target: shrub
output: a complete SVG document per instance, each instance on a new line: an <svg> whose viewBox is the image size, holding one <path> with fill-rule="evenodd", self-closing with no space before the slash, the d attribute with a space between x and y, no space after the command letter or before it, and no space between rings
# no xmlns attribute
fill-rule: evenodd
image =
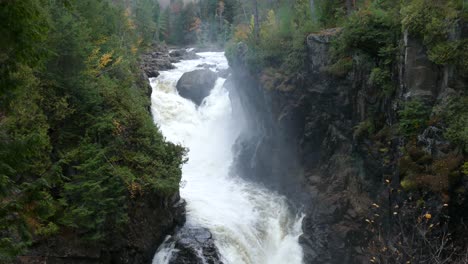
<svg viewBox="0 0 468 264"><path fill-rule="evenodd" d="M404 103L402 108L399 112L399 121L400 132L404 135L408 137L413 136L420 132L425 125L429 118L431 111L430 107L429 107L419 100L414 99Z"/></svg>
<svg viewBox="0 0 468 264"><path fill-rule="evenodd" d="M433 1L421 0L408 1L402 8L402 21L403 29L408 30L409 33L422 39L424 44L428 49L429 59L438 64L450 64L457 65L464 75L468 74L468 53L468 40L461 40L455 41L449 37L451 33L455 28L456 24L460 21L465 13L462 0Z"/></svg>
<svg viewBox="0 0 468 264"><path fill-rule="evenodd" d="M326 68L326 72L335 76L340 77L344 77L352 70L353 66L353 59L350 57L345 57L344 58L340 58L337 62L331 65Z"/></svg>
<svg viewBox="0 0 468 264"><path fill-rule="evenodd" d="M441 114L447 126L444 136L452 142L460 146L466 154L468 151L468 96L463 96L459 97L454 97L450 99L448 104Z"/></svg>
<svg viewBox="0 0 468 264"><path fill-rule="evenodd" d="M377 2L352 14L343 26L343 30L339 37L333 42L333 49L335 56L340 57L352 55L357 52L365 53L371 57L383 60L390 58L390 62L394 60L394 52L397 45L400 30L400 26L398 17L392 9L389 10L383 9Z"/></svg>
<svg viewBox="0 0 468 264"><path fill-rule="evenodd" d="M383 69L379 67L372 69L369 79L369 83L374 86L379 88L387 95L391 95L394 91L394 86L392 82L391 75L390 71L387 69Z"/></svg>

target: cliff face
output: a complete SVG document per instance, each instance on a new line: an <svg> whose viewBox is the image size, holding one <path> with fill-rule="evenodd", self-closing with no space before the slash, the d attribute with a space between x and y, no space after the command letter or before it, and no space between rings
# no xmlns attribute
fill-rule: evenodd
<svg viewBox="0 0 468 264"><path fill-rule="evenodd" d="M393 80L397 88L390 94L383 95L368 81L373 64L360 60L359 56L353 57L353 69L345 74L331 74L332 57L329 51L332 39L339 33L339 29L331 29L307 37L307 73L305 77L295 82L292 89L267 89L259 76L248 71L242 56L247 47L241 43L237 47L237 57L230 61L233 71L231 78L233 101L242 107L250 119L251 134L240 136L237 149L239 154L238 165L246 175L255 175L256 179L288 195L305 207L306 215L303 224L304 235L300 239L304 249L306 263L366 263L374 256L382 256L374 262L397 263L404 261L397 256L402 233L415 231L403 229L396 231L402 225L414 226L425 212L431 212L430 216L444 226L443 230L457 230L458 221L467 216L462 211L466 208L465 195L431 190L404 190L401 186L401 176L408 170L404 162L405 153L402 149L410 143L398 134L398 113L401 109L400 103L415 97L431 108L446 107L448 99L463 92L468 82L451 66L438 66L430 62L420 41L407 35L403 37L399 63L394 67ZM431 122L414 143L434 163L452 157L461 160L465 159L460 148L444 138L441 132L444 128L443 122ZM381 126L368 133L367 121L371 116L379 120ZM454 238L459 248L466 247L466 238ZM450 188L466 186L466 177ZM406 246L416 248L425 246L415 242ZM380 246L388 251L384 254L376 248ZM423 206L417 205L417 200L425 202ZM465 34L462 28L459 33Z"/></svg>
<svg viewBox="0 0 468 264"><path fill-rule="evenodd" d="M157 249L167 235L171 233L177 225L184 222L185 205L180 199L178 195L167 198L158 197L149 193L143 196L135 198L128 209L129 213L128 223L123 230L115 231L111 239L107 240L103 244L93 245L80 240L81 234L74 232L64 233L44 241L39 241L31 246L30 250L24 255L19 257L16 263L27 264L25 263L76 264L113 263L150 263Z"/></svg>

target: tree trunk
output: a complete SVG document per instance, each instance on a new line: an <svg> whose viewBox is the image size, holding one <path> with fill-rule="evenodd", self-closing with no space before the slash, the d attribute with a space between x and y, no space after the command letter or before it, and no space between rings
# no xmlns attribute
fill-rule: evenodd
<svg viewBox="0 0 468 264"><path fill-rule="evenodd" d="M355 5L355 0L346 0L346 10L348 15L351 14L354 9Z"/></svg>
<svg viewBox="0 0 468 264"><path fill-rule="evenodd" d="M257 41L259 37L259 22L258 5L257 0L252 0L254 5L254 35L256 39Z"/></svg>
<svg viewBox="0 0 468 264"><path fill-rule="evenodd" d="M315 0L309 0L310 2L311 18L313 22L317 22L318 21L317 12L315 4Z"/></svg>

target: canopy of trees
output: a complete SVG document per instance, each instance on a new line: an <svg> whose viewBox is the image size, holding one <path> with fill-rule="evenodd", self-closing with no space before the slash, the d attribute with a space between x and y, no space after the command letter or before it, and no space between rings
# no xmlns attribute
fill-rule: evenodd
<svg viewBox="0 0 468 264"><path fill-rule="evenodd" d="M178 192L184 148L167 142L155 126L148 112L147 81L140 78L138 56L153 40L160 18L157 4L150 0L133 1L105 0L22 0L18 1L0 1L0 150L0 262L7 262L37 239L45 238L65 231L74 232L91 243L99 243L112 233L120 232L127 219L127 205L130 200L145 193L162 196Z"/></svg>

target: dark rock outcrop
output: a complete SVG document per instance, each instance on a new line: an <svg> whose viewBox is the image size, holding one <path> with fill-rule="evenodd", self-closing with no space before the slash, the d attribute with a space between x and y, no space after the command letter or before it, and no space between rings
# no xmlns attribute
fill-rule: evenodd
<svg viewBox="0 0 468 264"><path fill-rule="evenodd" d="M169 55L170 57L180 61L181 60L193 60L201 58L193 51L188 51L185 49L180 49L178 50L174 50L169 53Z"/></svg>
<svg viewBox="0 0 468 264"><path fill-rule="evenodd" d="M199 227L191 227L185 226L179 230L175 236L170 238L166 243L172 244L175 250L169 260L169 264L223 264L217 248L214 243L211 232L207 229Z"/></svg>
<svg viewBox="0 0 468 264"><path fill-rule="evenodd" d="M181 78L178 82L176 87L180 95L185 98L192 100L195 104L200 105L205 97L209 95L211 90L212 90L217 79L217 74L207 68L202 70L197 70L190 72L184 73Z"/></svg>
<svg viewBox="0 0 468 264"><path fill-rule="evenodd" d="M159 72L157 71L174 69L176 67L172 63L178 62L178 60L173 58L169 55L169 51L167 47L163 45L158 45L153 48L152 52L142 55L141 60L141 68L148 78L155 78L159 76Z"/></svg>
<svg viewBox="0 0 468 264"><path fill-rule="evenodd" d="M231 72L229 68L227 69L218 69L217 71L217 75L221 78L226 78L224 79L228 78L228 77Z"/></svg>
<svg viewBox="0 0 468 264"><path fill-rule="evenodd" d="M185 202L176 195L167 198L159 197L157 195L149 193L141 197L136 197L131 203L129 207L129 221L123 230L117 231L105 242L98 244L86 243L82 241L80 232L66 232L62 235L46 241L39 241L35 244L31 246L28 252L18 258L16 263L21 264L43 263L58 264L103 264L110 263L117 264L132 263L136 264L145 263L150 263L157 249L167 235L173 232L176 226L182 225L185 221Z"/></svg>

